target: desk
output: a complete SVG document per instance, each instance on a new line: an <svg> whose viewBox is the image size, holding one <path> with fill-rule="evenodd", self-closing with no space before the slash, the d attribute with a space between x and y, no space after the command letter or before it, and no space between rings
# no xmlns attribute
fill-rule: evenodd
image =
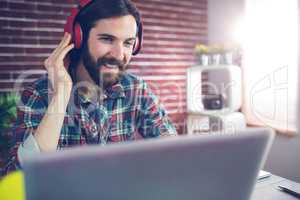
<svg viewBox="0 0 300 200"><path fill-rule="evenodd" d="M258 181L253 192L251 200L300 200L288 194L278 190L277 187L279 184L288 183L295 183L293 182L288 180L277 176L275 175L271 175L273 176ZM23 179L23 174L19 172L15 173L13 173L8 177L7 177L5 182L0 182L2 185L0 183L0 199L7 200L11 199L20 200L24 200L25 198L23 183L21 180ZM5 183L5 187L3 187L4 185Z"/></svg>
<svg viewBox="0 0 300 200"><path fill-rule="evenodd" d="M273 175L269 177L264 179L258 180L258 181L253 192L251 200L299 200L298 198L294 197L291 195L281 191L277 189L277 186L281 184L291 184L296 182L291 181L281 177L274 175Z"/></svg>

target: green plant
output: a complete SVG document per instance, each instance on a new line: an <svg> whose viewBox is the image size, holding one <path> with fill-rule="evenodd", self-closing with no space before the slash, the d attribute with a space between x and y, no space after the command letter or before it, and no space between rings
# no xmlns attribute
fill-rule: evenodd
<svg viewBox="0 0 300 200"><path fill-rule="evenodd" d="M11 93L5 93L7 94L0 95L0 132L1 130L1 129L5 129L10 127L12 120L14 120L16 117L16 106L19 100L19 96L17 94Z"/></svg>
<svg viewBox="0 0 300 200"><path fill-rule="evenodd" d="M198 55L205 54L209 53L209 47L203 44L196 44L196 45L194 49L195 53Z"/></svg>
<svg viewBox="0 0 300 200"><path fill-rule="evenodd" d="M8 133L8 129L11 128L13 123L17 116L17 104L20 99L19 95L15 93L6 93L0 95L0 149L2 154L7 150L9 145L8 138L9 137Z"/></svg>

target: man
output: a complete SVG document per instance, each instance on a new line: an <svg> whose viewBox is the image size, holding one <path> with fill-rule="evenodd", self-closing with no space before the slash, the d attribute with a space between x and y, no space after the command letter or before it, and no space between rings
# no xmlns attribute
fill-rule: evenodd
<svg viewBox="0 0 300 200"><path fill-rule="evenodd" d="M41 152L49 152L74 146L89 144L104 144L108 143L135 140L139 138L146 138L163 136L176 135L176 130L168 118L164 110L160 108L155 97L149 90L145 82L139 78L126 72L127 67L132 55L136 53L137 42L141 42L141 37L137 38L141 30L140 14L134 4L128 0L98 0L90 2L82 8L75 17L75 22L79 24L83 35L79 45L75 42L76 50L70 34L66 33L58 46L46 60L45 65L48 75L38 80L23 92L21 101L22 105L18 107L18 116L14 130L15 144L11 151L11 155L5 171L9 171L21 168L23 160ZM63 66L69 62L68 69Z"/></svg>

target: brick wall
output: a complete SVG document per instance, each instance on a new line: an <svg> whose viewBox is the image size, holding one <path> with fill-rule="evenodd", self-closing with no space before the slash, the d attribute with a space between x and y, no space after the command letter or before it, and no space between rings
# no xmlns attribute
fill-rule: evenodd
<svg viewBox="0 0 300 200"><path fill-rule="evenodd" d="M160 101L164 105L179 131L184 130L185 123L186 103L186 69L194 63L193 49L196 42L207 42L207 0L133 0L140 9L143 17L144 31L144 44L142 53L132 59L130 71L144 78L159 97ZM63 34L63 28L68 12L76 0L0 0L0 92L5 92L14 90L19 88L20 83L28 84L46 72L42 65L44 60L56 46L60 40Z"/></svg>

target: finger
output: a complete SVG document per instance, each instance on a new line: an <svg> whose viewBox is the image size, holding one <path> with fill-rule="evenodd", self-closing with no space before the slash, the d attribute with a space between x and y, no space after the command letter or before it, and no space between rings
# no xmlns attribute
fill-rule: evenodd
<svg viewBox="0 0 300 200"><path fill-rule="evenodd" d="M62 49L70 43L71 39L71 35L69 33L65 33L62 39L59 44L53 52L52 54L54 55L58 54L56 53L62 50Z"/></svg>
<svg viewBox="0 0 300 200"><path fill-rule="evenodd" d="M70 44L70 45L66 47L61 49L61 50L58 49L57 51L52 53L44 62L44 65L46 68L47 69L54 67L55 67L55 63L63 61L66 55L70 50L74 48L74 44Z"/></svg>
<svg viewBox="0 0 300 200"><path fill-rule="evenodd" d="M59 47L51 54L51 58L54 60L55 60L59 59L60 55L65 48L69 45L70 45L70 41L71 39L70 34L69 34L60 47Z"/></svg>
<svg viewBox="0 0 300 200"><path fill-rule="evenodd" d="M74 44L73 43L69 45L62 50L60 54L59 54L57 59L61 61L63 61L66 56L68 52L74 48Z"/></svg>
<svg viewBox="0 0 300 200"><path fill-rule="evenodd" d="M57 48L60 48L65 46L69 43L71 38L71 34L66 32L63 37Z"/></svg>
<svg viewBox="0 0 300 200"><path fill-rule="evenodd" d="M58 46L58 47L62 45L68 34L69 33L65 32Z"/></svg>
<svg viewBox="0 0 300 200"><path fill-rule="evenodd" d="M70 33L66 33L66 36L63 38L61 47L63 47L63 48L70 44L71 40L71 34Z"/></svg>

